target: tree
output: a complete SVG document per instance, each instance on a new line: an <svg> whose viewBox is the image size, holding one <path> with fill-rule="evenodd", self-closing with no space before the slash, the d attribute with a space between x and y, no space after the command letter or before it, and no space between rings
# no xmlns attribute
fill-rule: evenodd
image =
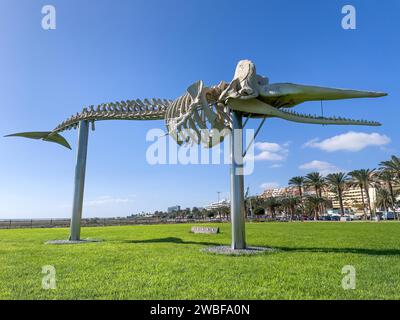
<svg viewBox="0 0 400 320"><path fill-rule="evenodd" d="M341 215L342 217L344 213L343 198L343 192L345 189L349 181L349 178L346 173L342 172L337 172L339 173L332 173L327 175L325 179L329 186L335 191L338 196L340 205Z"/></svg>
<svg viewBox="0 0 400 320"><path fill-rule="evenodd" d="M203 208L201 210L201 215L203 218L204 221L208 215L208 213L207 209Z"/></svg>
<svg viewBox="0 0 400 320"><path fill-rule="evenodd" d="M303 205L303 189L305 182L305 178L302 176L295 176L297 177L292 177L289 181L289 185L297 187L299 192L300 201ZM304 208L302 211L303 215L304 213Z"/></svg>
<svg viewBox="0 0 400 320"><path fill-rule="evenodd" d="M374 180L375 174L375 169L361 169L359 170L354 170L349 173L352 179L351 184L359 187L361 192L362 202L362 203L364 207L363 212L364 210L364 217L366 220L367 216L365 209L364 193L366 194L368 205L369 212L370 216L372 214L370 197L369 194L369 187L374 183L375 179Z"/></svg>
<svg viewBox="0 0 400 320"><path fill-rule="evenodd" d="M296 197L290 196L282 199L281 200L281 204L284 209L290 214L290 220L292 221L297 208L300 203L301 203L300 198L301 197Z"/></svg>
<svg viewBox="0 0 400 320"><path fill-rule="evenodd" d="M265 215L265 211L264 208L260 207L258 207L254 210L254 214L258 216Z"/></svg>
<svg viewBox="0 0 400 320"><path fill-rule="evenodd" d="M199 218L201 216L201 212L200 211L197 207L193 207L191 211L193 216L195 217L193 218Z"/></svg>
<svg viewBox="0 0 400 320"><path fill-rule="evenodd" d="M393 206L392 199L390 193L387 189L379 187L376 191L376 207L382 208L387 212L389 208Z"/></svg>
<svg viewBox="0 0 400 320"><path fill-rule="evenodd" d="M325 180L323 176L318 172L312 172L308 174L307 174L304 179L304 185L309 187L313 187L317 196L322 197L322 189L325 184Z"/></svg>
<svg viewBox="0 0 400 320"><path fill-rule="evenodd" d="M187 219L191 213L191 209L189 208L185 208L184 211L184 215Z"/></svg>
<svg viewBox="0 0 400 320"><path fill-rule="evenodd" d="M297 177L292 177L289 181L289 185L297 187L299 192L300 199L302 200L303 194L303 187L305 183L305 177L301 176L295 176Z"/></svg>
<svg viewBox="0 0 400 320"><path fill-rule="evenodd" d="M380 164L381 168L387 170L391 171L396 177L396 179L400 179L400 158L395 156L396 155L392 155L391 159L387 161L382 161Z"/></svg>
<svg viewBox="0 0 400 320"><path fill-rule="evenodd" d="M277 208L282 204L274 197L268 197L270 198L266 198L264 202L264 205L268 210L273 218L275 217L276 208Z"/></svg>
<svg viewBox="0 0 400 320"><path fill-rule="evenodd" d="M250 216L251 216L256 213L254 213L255 208L260 205L260 201L258 197L256 196L251 196L247 198L248 207L246 213L249 212L250 212Z"/></svg>
<svg viewBox="0 0 400 320"><path fill-rule="evenodd" d="M309 187L313 187L315 191L317 197L323 198L322 197L322 190L326 184L325 179L319 172L312 172L308 174L305 177L304 185L308 186ZM318 211L322 212L323 208L323 204L322 203Z"/></svg>
<svg viewBox="0 0 400 320"><path fill-rule="evenodd" d="M386 169L384 169L379 172L378 179L379 177L378 183L381 187L383 185L387 187L391 197L391 201L393 206L392 209L395 210L394 206L395 208L396 199L393 185L395 184L395 176L393 171Z"/></svg>
<svg viewBox="0 0 400 320"><path fill-rule="evenodd" d="M174 210L174 211L168 213L169 219L177 219L178 217L178 211Z"/></svg>
<svg viewBox="0 0 400 320"><path fill-rule="evenodd" d="M228 206L221 206L218 210L220 215L223 214L224 218L228 220L229 220L230 214L230 207Z"/></svg>
<svg viewBox="0 0 400 320"><path fill-rule="evenodd" d="M314 214L314 220L318 220L319 215L319 211L320 207L326 203L326 201L324 198L316 196L310 196L306 197L305 205L308 210Z"/></svg>

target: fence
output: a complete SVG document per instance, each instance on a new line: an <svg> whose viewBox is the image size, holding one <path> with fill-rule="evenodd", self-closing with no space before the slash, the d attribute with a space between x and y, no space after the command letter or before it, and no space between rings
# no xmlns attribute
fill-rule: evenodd
<svg viewBox="0 0 400 320"><path fill-rule="evenodd" d="M185 219L168 219L154 218L148 217L150 218L90 218L82 219L81 223L82 227L116 226L130 225L151 224L176 223L199 222L208 222L211 220ZM0 229L32 228L68 228L70 225L70 219L2 219L0 222ZM212 222L221 222L213 220Z"/></svg>

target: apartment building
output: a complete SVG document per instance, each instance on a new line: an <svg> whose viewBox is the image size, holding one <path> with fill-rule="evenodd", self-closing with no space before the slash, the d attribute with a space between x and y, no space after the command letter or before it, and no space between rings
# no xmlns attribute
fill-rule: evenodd
<svg viewBox="0 0 400 320"><path fill-rule="evenodd" d="M348 187L343 193L343 204L345 209L349 209L354 212L363 213L362 200L362 195L364 198L364 202L367 206L367 197L365 191L361 192L360 187ZM274 188L270 188L265 190L260 196L262 198L276 197L299 196L299 192L297 187L288 186L290 187ZM335 193L326 189L322 191L322 196L326 198L332 202L333 209L340 209L339 199ZM369 193L372 209L374 209L374 204L376 199L376 195L375 188L369 188ZM312 188L306 188L302 191L304 196L310 196L315 195L315 190Z"/></svg>

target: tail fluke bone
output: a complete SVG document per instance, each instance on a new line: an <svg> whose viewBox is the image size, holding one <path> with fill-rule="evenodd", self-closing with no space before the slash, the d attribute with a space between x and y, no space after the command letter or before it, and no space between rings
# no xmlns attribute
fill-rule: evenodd
<svg viewBox="0 0 400 320"><path fill-rule="evenodd" d="M7 137L22 137L26 138L35 139L52 142L56 143L69 149L71 149L71 147L65 138L59 134L54 132L48 131L46 132L27 132L17 133L4 136Z"/></svg>

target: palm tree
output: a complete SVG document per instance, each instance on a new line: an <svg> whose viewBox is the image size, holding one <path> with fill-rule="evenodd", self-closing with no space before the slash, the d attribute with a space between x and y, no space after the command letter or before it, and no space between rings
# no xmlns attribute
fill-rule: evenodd
<svg viewBox="0 0 400 320"><path fill-rule="evenodd" d="M202 208L200 212L201 212L201 215L204 221L206 218L208 213L207 209L203 208Z"/></svg>
<svg viewBox="0 0 400 320"><path fill-rule="evenodd" d="M276 209L277 208L281 205L280 201L276 200L278 199L274 197L269 197L264 200L264 205L268 210L273 218L275 217L275 213Z"/></svg>
<svg viewBox="0 0 400 320"><path fill-rule="evenodd" d="M393 206L392 199L390 193L387 189L381 188L377 188L376 193L376 207L383 208L385 212L389 210L387 209Z"/></svg>
<svg viewBox="0 0 400 320"><path fill-rule="evenodd" d="M361 169L359 170L354 170L349 173L352 179L352 184L357 186L360 187L361 194L364 211L364 218L366 219L367 217L365 209L364 193L366 194L368 205L369 213L371 216L371 205L369 193L369 186L373 184L374 182L375 173L375 169Z"/></svg>
<svg viewBox="0 0 400 320"><path fill-rule="evenodd" d="M394 190L393 185L395 182L395 177L393 171L387 169L383 169L383 170L379 172L379 184L385 184L388 188L388 190L390 194L392 206L393 211L396 208L394 208L396 200Z"/></svg>
<svg viewBox="0 0 400 320"><path fill-rule="evenodd" d="M294 186L298 188L299 195L301 204L303 205L303 187L305 182L305 178L302 176L295 176L297 177L292 177L289 181L289 185ZM302 212L304 215L304 208L302 208Z"/></svg>
<svg viewBox="0 0 400 320"><path fill-rule="evenodd" d="M395 156L396 155L392 155L391 159L387 161L383 161L379 164L382 168L390 171L393 172L397 179L400 179L400 158Z"/></svg>
<svg viewBox="0 0 400 320"><path fill-rule="evenodd" d="M325 183L325 178L318 172L311 172L305 176L304 183L304 185L311 187L313 187L315 191L317 196L322 197L322 188L324 187Z"/></svg>
<svg viewBox="0 0 400 320"><path fill-rule="evenodd" d="M306 199L306 206L314 215L314 220L318 220L320 207L326 203L326 201L324 198L317 196L308 196Z"/></svg>
<svg viewBox="0 0 400 320"><path fill-rule="evenodd" d="M342 217L344 213L343 198L343 191L345 190L347 183L348 185L349 178L346 173L342 172L337 172L339 173L332 173L327 175L326 177L326 181L337 194L339 199L341 214Z"/></svg>
<svg viewBox="0 0 400 320"><path fill-rule="evenodd" d="M315 191L317 197L323 198L322 197L322 190L325 185L326 185L325 178L318 172L311 172L305 176L304 185L309 187L313 187ZM323 208L323 204L322 203L319 209L321 214Z"/></svg>
<svg viewBox="0 0 400 320"><path fill-rule="evenodd" d="M393 188L393 184L397 184L396 185L397 190L400 184L400 158L394 155L392 155L390 160L386 161L382 161L380 164L382 170L386 171L391 172L393 176L392 187L389 186L393 204L393 208L398 206L394 193L398 191L398 190L394 191ZM383 177L382 181L386 179L384 178L390 178L388 177ZM398 219L400 220L400 215L398 215Z"/></svg>
<svg viewBox="0 0 400 320"><path fill-rule="evenodd" d="M281 201L281 205L289 212L290 216L290 220L292 221L297 208L301 201L299 197L290 196L283 198Z"/></svg>
<svg viewBox="0 0 400 320"><path fill-rule="evenodd" d="M302 176L295 176L297 177L292 177L289 181L289 185L297 187L299 192L300 199L302 200L303 194L303 187L305 182L305 178Z"/></svg>

